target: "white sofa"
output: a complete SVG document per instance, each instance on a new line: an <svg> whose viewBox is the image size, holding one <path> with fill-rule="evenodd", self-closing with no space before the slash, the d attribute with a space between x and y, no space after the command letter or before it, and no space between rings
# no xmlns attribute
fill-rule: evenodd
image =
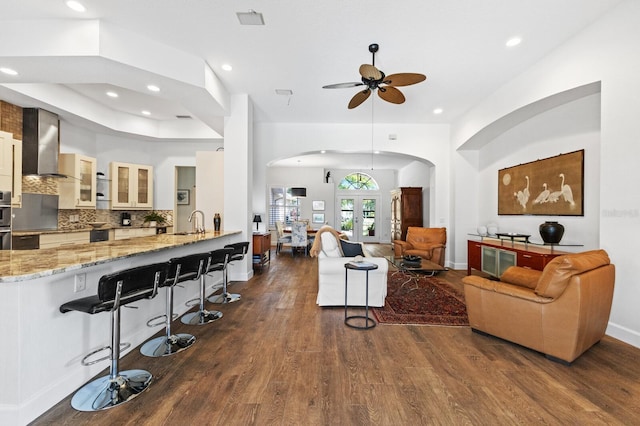
<svg viewBox="0 0 640 426"><path fill-rule="evenodd" d="M332 227L325 226L318 231L311 254L318 257L318 286L317 305L322 306L345 306L345 263L352 261L356 257L344 257L340 244ZM368 302L369 306L378 307L384 306L387 289L387 283L388 261L381 257L371 257L362 244L347 242L349 244L359 244L367 261L378 265L378 269L369 271L369 293ZM365 306L366 272L353 270L348 270L348 298L347 305L352 306Z"/></svg>

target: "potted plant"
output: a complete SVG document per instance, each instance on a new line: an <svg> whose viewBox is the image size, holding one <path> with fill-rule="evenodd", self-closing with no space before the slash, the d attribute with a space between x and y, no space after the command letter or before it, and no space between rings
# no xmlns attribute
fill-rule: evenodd
<svg viewBox="0 0 640 426"><path fill-rule="evenodd" d="M150 212L144 216L144 222L149 224L150 227L154 227L158 224L161 224L165 222L165 218L155 211Z"/></svg>

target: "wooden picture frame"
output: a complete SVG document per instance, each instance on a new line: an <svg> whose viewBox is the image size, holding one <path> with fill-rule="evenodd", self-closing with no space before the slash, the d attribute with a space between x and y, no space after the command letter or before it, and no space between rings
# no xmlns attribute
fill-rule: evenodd
<svg viewBox="0 0 640 426"><path fill-rule="evenodd" d="M190 191L187 189L178 189L176 192L176 204L179 205L186 205L190 204Z"/></svg>
<svg viewBox="0 0 640 426"><path fill-rule="evenodd" d="M498 215L535 215L584 216L584 149L499 170L498 175Z"/></svg>

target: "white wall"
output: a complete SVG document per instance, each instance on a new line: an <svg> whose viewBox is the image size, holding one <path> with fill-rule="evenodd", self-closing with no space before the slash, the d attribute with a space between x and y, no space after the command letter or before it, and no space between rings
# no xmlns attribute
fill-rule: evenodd
<svg viewBox="0 0 640 426"><path fill-rule="evenodd" d="M640 234L640 192L632 189L640 179L640 169L636 164L640 154L640 146L637 142L640 126L637 114L640 109L640 81L637 77L637 71L640 67L640 53L636 40L640 39L640 2L630 0L622 3L616 8L518 77L499 89L482 103L473 108L452 127L452 148L461 148L487 127L508 114L555 94L594 82L601 81L601 125L599 150L591 141L596 135L585 135L585 144L590 145L588 158L600 157L599 176L589 184L598 186L598 190L586 189L590 191L590 198L599 195L599 212L591 212L583 219L600 223L582 239L599 242L599 246L607 251L616 267L616 286L608 333L640 348L640 317L637 313L637 302L640 298L640 288L636 283L640 268L634 254L640 251L640 239L634 237ZM459 151L453 155L455 179L455 208L454 212L457 244L465 238L462 234L475 227L482 216L473 209L464 209L464 199L473 205L481 202L482 193L472 179L479 178L482 153ZM558 153L568 151L579 143L571 137L566 141L555 141ZM456 262L466 262L466 253L456 249ZM550 138L539 146L548 153L554 142ZM465 186L461 184L462 177L471 184ZM489 141L483 141L482 146L474 146L477 151ZM597 173L592 162L590 173Z"/></svg>
<svg viewBox="0 0 640 426"><path fill-rule="evenodd" d="M302 123L255 123L254 166L254 188L267 188L267 164L271 161L311 152L317 152L323 149L339 152L369 152L372 146L372 128L370 124ZM425 159L434 165L429 178L433 187L429 195L432 217L441 218L444 222L439 226L448 226L450 215L450 195L451 191L450 168L450 134L448 125L440 124L393 124L383 123L374 125L374 148L384 153L401 153ZM259 190L253 192L253 206L266 206L268 201L266 197L267 192ZM397 140L388 140L388 134L397 134ZM334 183L340 178L332 172Z"/></svg>
<svg viewBox="0 0 640 426"><path fill-rule="evenodd" d="M173 210L175 201L175 166L195 166L195 151L214 151L223 145L222 141L182 141L178 140L170 141L147 141L127 136L119 136L100 134L78 127L63 121L60 126L61 152L80 153L97 158L97 169L108 176L109 163L115 161L149 165L154 166L154 208L161 210Z"/></svg>
<svg viewBox="0 0 640 426"><path fill-rule="evenodd" d="M194 209L197 196L196 189L196 168L189 166L180 166L176 168L176 189L182 189L189 190L189 204L176 204L174 212L173 225L173 232L187 232L191 231L194 224L188 221L189 216Z"/></svg>
<svg viewBox="0 0 640 426"><path fill-rule="evenodd" d="M562 247L566 251L581 251L599 248L599 230L600 166L600 95L596 94L561 106L541 114L507 131L479 150L479 158L477 184L480 195L477 206L478 218L477 226L492 222L496 223L502 232L514 232L528 234L540 241L538 226L546 220L557 220L565 226L565 233L561 242L565 244L582 244L583 247ZM575 151L584 148L584 216L547 216L497 215L498 170L516 165ZM530 188L532 199L536 197L543 188Z"/></svg>

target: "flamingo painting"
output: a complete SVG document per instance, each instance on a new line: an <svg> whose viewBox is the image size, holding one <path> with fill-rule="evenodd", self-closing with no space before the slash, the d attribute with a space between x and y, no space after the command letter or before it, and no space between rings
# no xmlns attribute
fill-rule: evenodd
<svg viewBox="0 0 640 426"><path fill-rule="evenodd" d="M498 170L498 215L555 215L580 216L584 215L584 149L573 152L527 162Z"/></svg>
<svg viewBox="0 0 640 426"><path fill-rule="evenodd" d="M525 178L527 182L526 187L522 190L521 190L516 193L514 193L514 195L523 208L523 210L526 210L526 206L530 196L529 187L529 176L525 176Z"/></svg>
<svg viewBox="0 0 640 426"><path fill-rule="evenodd" d="M567 184L565 184L565 176L562 172L559 176L562 180L561 187L561 194L565 201L570 203L571 207L575 206L575 203L573 197L573 193L571 187Z"/></svg>
<svg viewBox="0 0 640 426"><path fill-rule="evenodd" d="M533 202L533 204L538 204L547 202L550 194L550 190L547 187L547 183L543 183L543 190L536 198Z"/></svg>

